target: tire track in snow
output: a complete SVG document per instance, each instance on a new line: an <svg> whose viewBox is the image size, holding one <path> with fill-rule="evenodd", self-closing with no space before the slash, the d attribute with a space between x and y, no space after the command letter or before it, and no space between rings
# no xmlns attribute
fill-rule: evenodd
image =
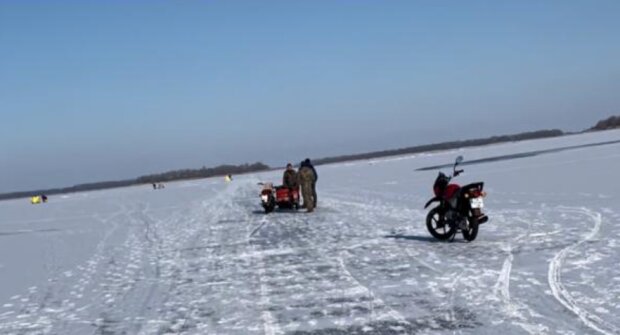
<svg viewBox="0 0 620 335"><path fill-rule="evenodd" d="M51 273L47 286L43 291L41 296L36 295L36 290L26 299L22 300L22 306L18 309L19 313L12 312L0 315L0 332L9 334L28 333L44 334L51 333L63 333L56 328L64 329L70 325L87 325L91 323L80 316L84 311L90 308L92 304L84 304L82 296L87 290L87 286L96 278L96 271L103 261L104 254L111 238L117 231L120 225L115 218L127 215L129 210L124 206L120 206L120 210L110 213L92 215L91 217L104 225L110 224L110 228L106 230L104 234L93 251L93 255L74 267L61 273ZM56 283L62 282L68 278L74 279L72 286L58 287ZM56 264L55 252L50 252L51 264Z"/></svg>
<svg viewBox="0 0 620 335"><path fill-rule="evenodd" d="M394 319L399 322L404 324L411 325L402 314L389 306L382 300L376 296L372 290L368 287L364 285L354 276L351 273L347 268L345 264L343 255L346 251L342 251L338 259L339 264L342 271L354 284L362 288L367 291L368 295L371 299L369 299L370 308L371 312L371 317L375 319L375 314L374 307L375 303L377 303L388 310L387 314Z"/></svg>
<svg viewBox="0 0 620 335"><path fill-rule="evenodd" d="M568 254L581 245L593 239L599 233L602 223L602 218L601 214L586 208L561 208L565 211L588 216L594 223L594 228L581 240L563 249L557 253L550 263L548 271L548 282L554 297L566 308L578 316L581 321L589 328L605 335L620 334L620 330L612 325L606 322L597 316L581 308L573 298L570 293L564 286L561 281L561 268Z"/></svg>
<svg viewBox="0 0 620 335"><path fill-rule="evenodd" d="M514 256L512 252L512 248L509 246L507 251L509 254L505 260L499 275L498 280L495 286L495 291L506 304L508 304L509 308L513 306L510 301L510 293L509 289L510 281L510 277Z"/></svg>
<svg viewBox="0 0 620 335"><path fill-rule="evenodd" d="M459 282L461 278L468 270L469 269L465 268L456 276L450 286L450 294L449 298L450 310L450 319L453 323L457 321L455 306L455 296L458 282Z"/></svg>
<svg viewBox="0 0 620 335"><path fill-rule="evenodd" d="M516 220L527 224L528 226L527 232L521 234L508 244L505 251L509 254L504 261L502 268L498 277L498 280L494 288L495 294L503 301L507 308L507 311L510 316L517 316L517 310L518 308L511 299L510 294L510 280L514 258L513 245L530 236L532 230L532 226L531 222L518 218Z"/></svg>
<svg viewBox="0 0 620 335"><path fill-rule="evenodd" d="M506 316L514 321L512 324L521 328L530 334L539 334L549 330L535 323L531 324L529 318L522 314L522 310L533 311L533 309L518 301L513 300L510 293L510 283L513 270L513 263L523 247L527 246L527 238L532 235L533 227L532 222L515 217L510 219L521 221L526 224L527 230L521 230L520 234L515 238L501 242L485 242L490 245L493 244L506 254L498 274L495 286L491 287L495 295L505 307L503 309ZM363 211L372 210L381 214L380 216L390 217L397 222L404 220L405 217L411 216L414 221L419 215L419 211L404 208L404 211L396 206L390 204L386 204L376 201L370 204L362 204L347 200L334 199L330 197L327 199L339 204L345 204L350 207L351 206L360 207ZM465 274L464 272L459 274L452 284L448 286L450 293L449 297L447 321L456 322L458 308L455 302L455 297L458 293L457 284ZM404 247L402 251L415 260L410 253L408 248ZM511 213L515 210L502 210L498 212L506 212ZM414 226L416 232L424 228ZM431 270L435 270L433 266L424 266ZM423 265L429 265L425 261L419 261Z"/></svg>
<svg viewBox="0 0 620 335"><path fill-rule="evenodd" d="M398 311L386 303L372 290L367 286L360 282L348 269L344 260L344 254L364 244L369 243L373 244L378 241L375 237L352 245L337 248L341 250L337 262L342 272L349 281L368 293L371 313L371 317L375 319L375 305L383 309L387 310L386 314L399 323L411 326L411 323ZM364 204L356 202L337 199L328 195L323 202L351 206L361 207L364 212L375 212L382 213L383 216L392 217L397 217L390 213L386 214L381 210L377 210L377 207L384 209L388 207L375 204ZM406 252L407 256L415 260L424 267L436 272L439 272L424 262L412 256L410 253ZM323 251L316 250L327 259L330 257ZM395 210L396 206L389 209ZM316 236L321 236L317 232Z"/></svg>
<svg viewBox="0 0 620 335"><path fill-rule="evenodd" d="M239 241L229 243L232 230L226 229L226 223L234 223L238 220L231 221L228 215L236 214L230 197L238 188L228 187L210 198L187 205L180 218L171 224L157 225L164 229L157 233L163 239L162 256L162 279L155 282L166 285L156 289L157 304L149 304L159 308L151 313L151 318L140 332L140 334L185 333L199 334L208 333L230 333L232 329L220 330L213 330L221 325L236 322L236 313L244 306L228 311L216 312L218 304L222 304L223 299L217 296L220 291L239 282L227 263L230 258L220 255L222 248L247 244L247 234ZM195 257L203 252L205 256ZM220 273L228 273L223 278Z"/></svg>
<svg viewBox="0 0 620 335"><path fill-rule="evenodd" d="M350 307L352 311L367 310L368 315L364 325L379 321L384 322L394 322L394 326L412 326L400 312L395 310L376 295L374 291L362 283L350 272L345 263L344 253L368 242L355 240L353 245L343 246L338 243L344 236L338 233L326 237L323 230L330 226L323 222L333 219L329 211L327 217L297 215L293 217L263 216L261 220L254 220L252 226L259 226L253 230L249 229L247 237L263 238L262 234L277 231L288 226L303 226L307 235L302 239L311 244L308 247L297 246L290 250L297 251L305 251L313 255L315 266L326 267L325 273L299 273L303 276L308 276L309 281L307 288L319 292L327 291L335 294L336 290L348 292L341 297L327 296L322 295L309 297L316 300L322 300L320 312L325 313L326 306L334 304L333 300L344 299L339 304L351 304L364 303L363 307L358 305ZM273 319L270 312L262 314L264 333L278 333L283 330L289 331L295 329L295 322L282 325L272 323ZM273 270L266 266L264 274L261 270L264 266L261 262L272 265L267 257L271 254L258 249L254 258L259 258L256 271L259 275L259 291L263 291L263 282L260 278L264 275L269 278ZM359 322L361 318L345 320L337 320L333 326L322 325L320 329L339 329L353 325ZM265 296L271 299L265 303L268 304L287 302L287 298L277 297L272 300L269 294L273 286L273 282L265 281ZM325 322L331 318L340 318L341 314L328 314L318 323ZM314 329L318 320L310 320L310 329ZM295 285L290 285L278 290L291 290ZM284 322L291 321L290 316L283 315ZM316 317L317 310L307 313ZM313 308L315 307L296 306L294 308ZM333 253L337 253L340 257L334 257ZM276 224L267 226L266 222ZM311 279L312 275L321 277ZM371 242L375 242L379 240L374 238ZM345 234L347 241L350 235Z"/></svg>
<svg viewBox="0 0 620 335"><path fill-rule="evenodd" d="M589 327L603 334L620 334L620 330L616 327L606 322L597 316L579 307L568 291L564 287L561 283L560 278L560 269L564 260L568 253L580 245L592 239L599 232L601 223L600 214L584 208L579 209L564 207L560 207L561 210L568 211L572 211L579 214L584 214L591 217L596 224L593 230L582 240L565 248L553 258L555 259L550 266L554 269L549 271L549 281L554 297L575 314ZM519 308L526 307L512 301L510 294L510 280L514 258L515 249L511 243L505 250L508 254L502 265L497 282L494 288L495 293L503 303L507 305L507 311L509 315L525 321L528 320L518 313ZM517 243L525 238L527 238L531 232L531 223L520 220L528 224L528 231L520 235L514 239L513 243ZM336 200L336 202L346 203L349 205L356 205L367 208L376 207L386 207L386 206L377 206L373 204L359 204L349 201ZM536 333L537 330L529 329L527 324L519 325L529 333ZM390 217L399 218L391 213L385 213L383 214ZM612 329L611 333L603 329ZM555 279L551 274L555 273ZM550 234L555 234L558 232L553 232ZM387 207L396 207L388 205ZM451 316L455 316L453 312Z"/></svg>
<svg viewBox="0 0 620 335"><path fill-rule="evenodd" d="M257 274L259 281L260 305L262 309L261 316L263 323L264 335L273 335L284 334L278 325L278 324L276 319L268 308L272 305L265 278L266 274L266 266L263 257L263 253L258 250L256 245L252 245L251 240L255 233L257 232L268 222L267 217L262 217L260 225L249 234L247 239L247 243L257 255L257 262L259 267L256 274Z"/></svg>
<svg viewBox="0 0 620 335"><path fill-rule="evenodd" d="M378 220L381 218L390 218L397 222L415 220L416 217L423 217L424 211L412 209L408 207L399 207L380 201L376 201L372 203L366 204L348 200L343 200L333 197L326 197L328 203L332 202L335 204L344 204L349 207L352 206L358 207L367 214L365 220ZM446 319L450 324L456 324L460 320L457 316L458 313L455 302L455 296L457 292L457 285L463 275L468 271L465 269L456 276L449 286L450 293ZM417 255L413 255L410 250L405 247L400 243L397 249L403 253L414 262L418 264L423 268L429 270L436 275L445 274L445 272L430 264ZM391 308L381 300L379 300L390 312L389 314L397 321L411 325L399 312ZM348 251L354 249L355 245L353 247L343 248ZM425 228L413 226L418 230L425 230ZM363 284L359 286L365 287ZM397 313L396 316L393 312Z"/></svg>
<svg viewBox="0 0 620 335"><path fill-rule="evenodd" d="M278 325L278 324L276 319L268 308L271 304L271 302L265 279L266 272L264 263L262 259L259 261L260 267L257 272L259 280L260 286L260 304L263 309L261 313L261 317L263 322L263 326L265 335L269 335L284 334Z"/></svg>
<svg viewBox="0 0 620 335"><path fill-rule="evenodd" d="M262 220L261 224L256 228L248 235L248 239L252 238L264 225L268 223L268 221L266 220Z"/></svg>

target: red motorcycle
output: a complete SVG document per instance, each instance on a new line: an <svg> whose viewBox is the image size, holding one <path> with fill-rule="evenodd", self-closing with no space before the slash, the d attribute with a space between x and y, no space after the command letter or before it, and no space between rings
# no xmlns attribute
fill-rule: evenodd
<svg viewBox="0 0 620 335"><path fill-rule="evenodd" d="M458 231L461 231L465 240L472 241L477 237L479 225L488 221L488 217L483 213L485 192L483 191L484 183L478 182L462 186L449 183L452 179L465 171L455 169L463 160L463 156L458 156L453 167L453 175L447 176L440 171L434 183L433 189L435 196L427 202L424 208L428 208L433 203L438 203L436 207L432 208L427 215L426 220L427 228L432 236L440 240L453 240Z"/></svg>
<svg viewBox="0 0 620 335"><path fill-rule="evenodd" d="M274 211L276 207L280 208L293 209L297 210L300 206L300 198L299 187L291 189L287 187L281 186L274 187L272 183L258 183L263 187L261 191L261 204L267 214Z"/></svg>

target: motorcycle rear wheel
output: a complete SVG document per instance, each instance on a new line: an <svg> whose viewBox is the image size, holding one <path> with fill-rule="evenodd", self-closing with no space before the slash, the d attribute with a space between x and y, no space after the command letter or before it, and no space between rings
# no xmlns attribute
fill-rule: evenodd
<svg viewBox="0 0 620 335"><path fill-rule="evenodd" d="M468 228L461 231L465 240L470 241L470 242L476 239L478 232L479 228L479 224L477 218L473 217L468 218L469 223Z"/></svg>
<svg viewBox="0 0 620 335"><path fill-rule="evenodd" d="M438 207L435 208L431 209L427 215L426 220L426 225L428 230L432 236L439 240L447 240L453 237L456 233L456 227L447 223Z"/></svg>

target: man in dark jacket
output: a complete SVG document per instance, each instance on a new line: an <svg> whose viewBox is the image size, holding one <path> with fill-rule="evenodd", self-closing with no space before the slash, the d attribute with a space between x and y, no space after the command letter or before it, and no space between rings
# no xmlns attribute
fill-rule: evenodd
<svg viewBox="0 0 620 335"><path fill-rule="evenodd" d="M312 195L314 208L316 208L317 204L316 181L317 183L318 179L318 175L316 171L309 158L307 158L301 163L300 168L301 170L301 167L306 167L311 170L314 176L312 179L311 188Z"/></svg>

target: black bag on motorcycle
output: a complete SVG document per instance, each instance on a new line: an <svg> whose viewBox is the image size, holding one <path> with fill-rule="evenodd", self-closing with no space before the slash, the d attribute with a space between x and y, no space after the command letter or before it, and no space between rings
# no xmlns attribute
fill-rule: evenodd
<svg viewBox="0 0 620 335"><path fill-rule="evenodd" d="M443 195L448 185L450 180L446 175L441 172L439 172L439 174L435 181L434 185L433 186L433 190L436 196L440 196Z"/></svg>

